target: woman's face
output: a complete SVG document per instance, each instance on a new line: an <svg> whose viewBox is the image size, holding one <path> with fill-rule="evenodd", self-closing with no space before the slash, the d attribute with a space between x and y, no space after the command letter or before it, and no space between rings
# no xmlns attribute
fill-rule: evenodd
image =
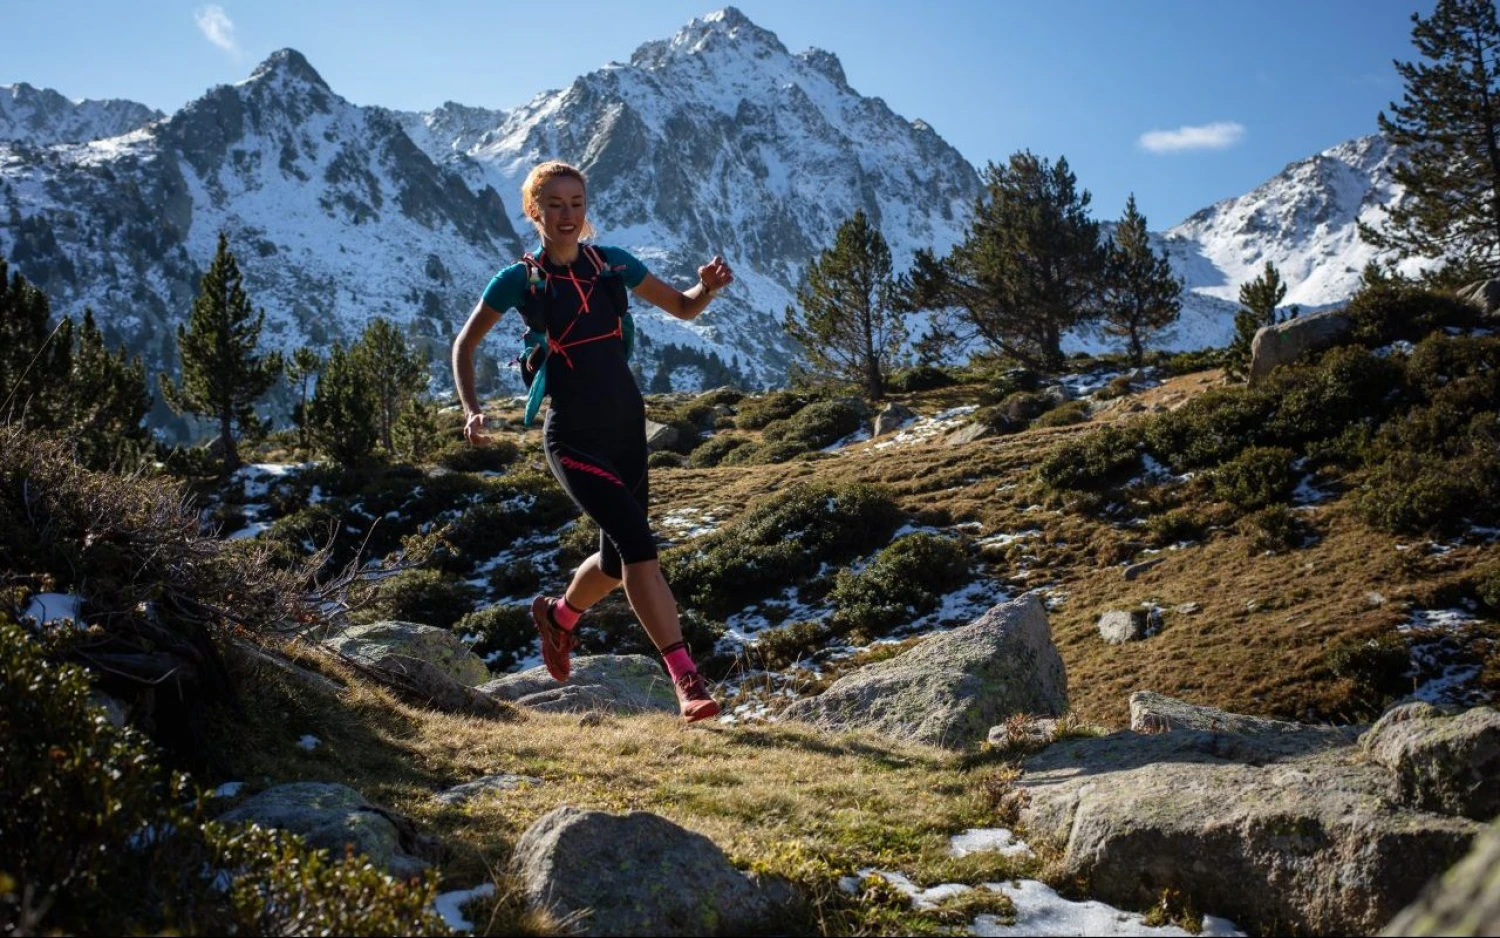
<svg viewBox="0 0 1500 938"><path fill-rule="evenodd" d="M577 243L585 224L586 204L586 195L583 183L571 176L554 176L542 186L537 202L543 237L547 242L559 244Z"/></svg>

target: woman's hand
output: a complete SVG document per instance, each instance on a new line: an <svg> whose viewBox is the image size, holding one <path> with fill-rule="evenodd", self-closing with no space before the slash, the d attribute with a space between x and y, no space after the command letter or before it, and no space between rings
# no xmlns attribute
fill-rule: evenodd
<svg viewBox="0 0 1500 938"><path fill-rule="evenodd" d="M720 256L716 256L708 264L698 268L698 274L702 285L707 293L713 294L733 282L733 274L727 262Z"/></svg>
<svg viewBox="0 0 1500 938"><path fill-rule="evenodd" d="M468 415L464 428L464 435L467 442L475 446L485 446L489 441L489 435L484 430L486 417L482 412L475 412Z"/></svg>

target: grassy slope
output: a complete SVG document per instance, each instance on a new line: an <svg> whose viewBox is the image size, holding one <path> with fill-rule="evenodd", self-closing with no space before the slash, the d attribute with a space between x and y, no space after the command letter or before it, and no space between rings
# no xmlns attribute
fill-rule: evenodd
<svg viewBox="0 0 1500 938"><path fill-rule="evenodd" d="M438 832L452 849L445 889L472 885L503 869L510 846L530 822L556 805L651 810L711 836L738 863L797 877L819 898L816 911L791 931L901 933L937 926L873 894L855 903L833 888L838 876L869 866L908 873L920 882L981 881L1006 873L1001 860L947 858L946 838L968 827L995 824L1006 768L996 755L960 756L864 738L829 739L789 725L681 728L663 717L607 718L596 724L574 717L530 714L515 722L487 722L418 711L359 684L341 698L321 698L266 673L251 682L259 696L250 723L235 730L233 770L254 786L296 779L343 781ZM1037 486L1028 471L1053 447L1107 422L1178 402L1215 384L1216 375L1200 373L1103 406L1088 425L1034 430L951 448L940 441L882 449L863 442L842 452L773 465L653 470L654 514L690 507L708 509L722 522L793 481L876 481L892 487L904 510L946 512L952 523L979 522L981 535L1041 529L995 557L996 596L1045 585L1060 601L1050 617L1078 717L1106 726L1126 723L1128 693L1146 689L1240 712L1288 717L1350 717L1351 689L1330 674L1324 653L1335 639L1386 633L1407 616L1406 604L1441 605L1467 569L1500 560L1500 545L1461 546L1442 556L1395 549L1396 539L1370 531L1336 498L1309 510L1317 542L1281 555L1250 556L1245 536L1226 528L1204 542L1162 554L1164 562L1133 581L1123 579L1122 564L1138 554L1137 531L1069 508ZM1098 613L1150 600L1168 609L1165 629L1148 641L1112 648L1097 638ZM431 794L476 777L501 771L541 778L542 786L486 797L463 809L441 806ZM547 923L521 913L513 898L503 898L490 927L497 931L547 930ZM923 414L973 400L970 389L959 388L909 396L907 402ZM291 744L304 731L325 743L311 754ZM1174 615L1172 606L1199 603L1196 614Z"/></svg>

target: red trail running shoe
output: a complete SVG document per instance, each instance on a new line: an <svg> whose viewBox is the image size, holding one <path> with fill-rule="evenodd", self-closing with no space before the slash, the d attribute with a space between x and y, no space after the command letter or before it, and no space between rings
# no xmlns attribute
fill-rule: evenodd
<svg viewBox="0 0 1500 938"><path fill-rule="evenodd" d="M713 717L719 714L721 708L708 691L705 680L695 671L681 674L673 683L679 703L681 715L689 723Z"/></svg>
<svg viewBox="0 0 1500 938"><path fill-rule="evenodd" d="M570 675L570 655L578 640L572 632L557 625L552 619L551 608L554 600L539 594L533 601L531 607L532 619L539 633L543 661L550 675L559 682L566 682Z"/></svg>

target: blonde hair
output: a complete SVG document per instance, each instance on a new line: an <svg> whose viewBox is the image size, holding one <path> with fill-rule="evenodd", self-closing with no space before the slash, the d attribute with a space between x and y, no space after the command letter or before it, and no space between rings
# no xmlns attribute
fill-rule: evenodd
<svg viewBox="0 0 1500 938"><path fill-rule="evenodd" d="M536 166L528 174L521 186L522 206L523 212L540 234L544 233L540 219L541 211L539 201L543 187L553 178L562 177L574 178L587 189L587 180L582 171L567 163L560 161L547 161ZM586 217L579 236L584 239L593 239L596 235L596 231Z"/></svg>

